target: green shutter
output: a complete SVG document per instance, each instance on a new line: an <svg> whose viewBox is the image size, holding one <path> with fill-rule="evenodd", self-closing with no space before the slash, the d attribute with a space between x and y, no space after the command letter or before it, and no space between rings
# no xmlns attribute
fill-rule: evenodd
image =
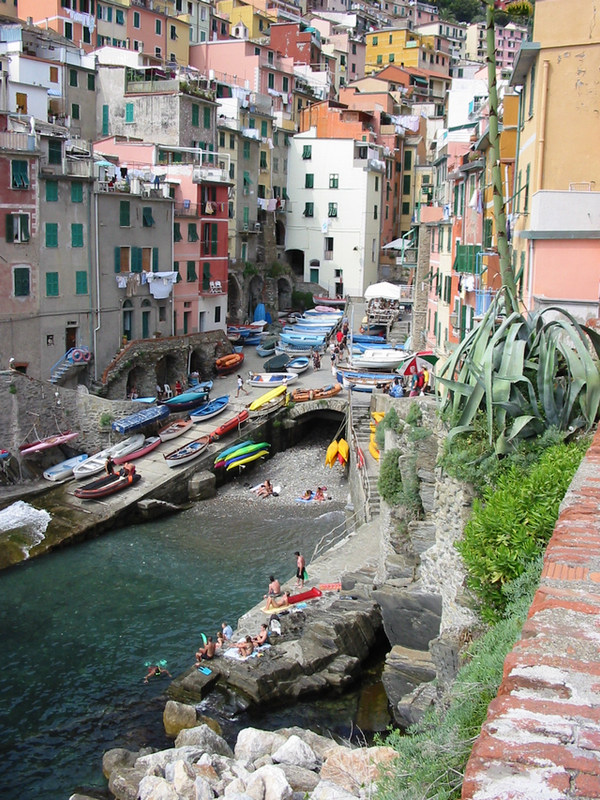
<svg viewBox="0 0 600 800"><path fill-rule="evenodd" d="M83 229L83 225L78 223L71 223L71 244L73 248L81 248L84 246Z"/></svg>
<svg viewBox="0 0 600 800"><path fill-rule="evenodd" d="M143 227L153 227L154 223L151 207L143 207Z"/></svg>
<svg viewBox="0 0 600 800"><path fill-rule="evenodd" d="M12 214L6 214L6 242L11 244L14 240L14 223Z"/></svg>
<svg viewBox="0 0 600 800"><path fill-rule="evenodd" d="M131 247L131 271L134 273L142 273L142 249L139 247Z"/></svg>
<svg viewBox="0 0 600 800"><path fill-rule="evenodd" d="M180 223L178 222L174 222L174 230L173 234L174 242L178 242L182 241L182 236L181 232Z"/></svg>
<svg viewBox="0 0 600 800"><path fill-rule="evenodd" d="M218 223L212 223L211 228L211 255L217 255L218 247Z"/></svg>
<svg viewBox="0 0 600 800"><path fill-rule="evenodd" d="M74 182L71 185L71 201L74 203L83 203L83 184Z"/></svg>
<svg viewBox="0 0 600 800"><path fill-rule="evenodd" d="M88 294L88 279L87 271L76 271L76 295L84 295Z"/></svg>
<svg viewBox="0 0 600 800"><path fill-rule="evenodd" d="M210 129L211 125L211 111L210 107L206 106L205 106L203 110L203 114L204 118L203 120L205 129Z"/></svg>
<svg viewBox="0 0 600 800"><path fill-rule="evenodd" d="M45 198L46 202L58 202L58 181L46 181L46 185Z"/></svg>
<svg viewBox="0 0 600 800"><path fill-rule="evenodd" d="M48 248L58 248L58 223L46 223L45 234L45 246Z"/></svg>
<svg viewBox="0 0 600 800"><path fill-rule="evenodd" d="M114 272L116 273L120 273L121 269L120 260L120 247L116 246L114 249Z"/></svg>
<svg viewBox="0 0 600 800"><path fill-rule="evenodd" d="M263 120L262 122L261 120L261 137L266 138L268 134L268 126L267 121Z"/></svg>
<svg viewBox="0 0 600 800"><path fill-rule="evenodd" d="M306 174L305 179L305 188L314 188L314 174Z"/></svg>
<svg viewBox="0 0 600 800"><path fill-rule="evenodd" d="M197 280L197 276L195 270L195 261L187 261L187 282L193 282Z"/></svg>
<svg viewBox="0 0 600 800"><path fill-rule="evenodd" d="M120 200L120 227L130 227L130 201L124 200Z"/></svg>
<svg viewBox="0 0 600 800"><path fill-rule="evenodd" d="M134 103L126 103L125 110L125 123L134 123Z"/></svg>
<svg viewBox="0 0 600 800"><path fill-rule="evenodd" d="M159 272L159 247L152 247L152 272Z"/></svg>
<svg viewBox="0 0 600 800"><path fill-rule="evenodd" d="M102 108L102 136L108 136L109 130L109 105L104 104Z"/></svg>
<svg viewBox="0 0 600 800"><path fill-rule="evenodd" d="M197 127L199 126L199 108L198 104L192 104L192 126Z"/></svg>
<svg viewBox="0 0 600 800"><path fill-rule="evenodd" d="M14 268L14 295L17 297L29 296L30 292L30 271L28 267Z"/></svg>
<svg viewBox="0 0 600 800"><path fill-rule="evenodd" d="M198 236L196 223L188 223L188 242L194 242L198 241Z"/></svg>
<svg viewBox="0 0 600 800"><path fill-rule="evenodd" d="M11 160L11 170L12 176L11 184L12 188L29 188L28 167L28 162L25 160Z"/></svg>
<svg viewBox="0 0 600 800"><path fill-rule="evenodd" d="M58 272L47 272L46 275L46 297L57 297L59 294L59 277Z"/></svg>
<svg viewBox="0 0 600 800"><path fill-rule="evenodd" d="M88 74L87 79L87 86L88 90L95 91L95 75L93 74Z"/></svg>
<svg viewBox="0 0 600 800"><path fill-rule="evenodd" d="M202 282L202 289L205 293L210 291L210 282L211 278L210 271L210 263L203 263Z"/></svg>
<svg viewBox="0 0 600 800"><path fill-rule="evenodd" d="M250 144L248 141L244 141L243 146L243 158L245 159L249 159L250 157Z"/></svg>

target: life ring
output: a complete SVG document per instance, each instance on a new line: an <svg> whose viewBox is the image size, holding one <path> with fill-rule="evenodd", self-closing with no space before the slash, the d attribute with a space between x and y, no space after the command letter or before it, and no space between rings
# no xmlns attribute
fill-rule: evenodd
<svg viewBox="0 0 600 800"><path fill-rule="evenodd" d="M74 349L71 355L71 358L74 363L79 363L83 361L84 359L84 352L78 349Z"/></svg>
<svg viewBox="0 0 600 800"><path fill-rule="evenodd" d="M87 351L82 351L83 357L83 361L87 363L91 360L91 354L90 352L86 350Z"/></svg>

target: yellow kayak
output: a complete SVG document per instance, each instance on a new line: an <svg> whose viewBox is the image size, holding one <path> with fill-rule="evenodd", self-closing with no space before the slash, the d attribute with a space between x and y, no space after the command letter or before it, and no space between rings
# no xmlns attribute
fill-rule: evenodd
<svg viewBox="0 0 600 800"><path fill-rule="evenodd" d="M349 446L347 441L342 438L338 444L338 452L341 457L345 463L347 463L349 454Z"/></svg>
<svg viewBox="0 0 600 800"><path fill-rule="evenodd" d="M332 467L336 459L338 451L338 444L337 440L332 441L327 450L325 462L326 466Z"/></svg>
<svg viewBox="0 0 600 800"><path fill-rule="evenodd" d="M371 434L369 446L369 452L378 462L380 457L380 453L375 440L375 434Z"/></svg>
<svg viewBox="0 0 600 800"><path fill-rule="evenodd" d="M261 406L285 393L287 389L286 385L282 385L272 389L251 403L248 407L250 411L258 410Z"/></svg>
<svg viewBox="0 0 600 800"><path fill-rule="evenodd" d="M264 449L257 452L250 453L244 458L242 458L231 464L226 467L227 471L246 464L258 459L266 455L269 455L269 450Z"/></svg>
<svg viewBox="0 0 600 800"><path fill-rule="evenodd" d="M377 424L382 421L385 416L385 412L372 412L372 417L375 421L376 425Z"/></svg>

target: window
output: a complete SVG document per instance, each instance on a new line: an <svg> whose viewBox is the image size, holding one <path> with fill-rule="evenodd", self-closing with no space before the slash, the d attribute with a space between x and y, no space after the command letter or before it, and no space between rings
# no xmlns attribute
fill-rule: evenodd
<svg viewBox="0 0 600 800"><path fill-rule="evenodd" d="M393 42L393 35L391 34L389 34L389 44L392 44Z"/></svg>
<svg viewBox="0 0 600 800"><path fill-rule="evenodd" d="M192 126L197 127L199 126L199 105L197 104L192 104Z"/></svg>
<svg viewBox="0 0 600 800"><path fill-rule="evenodd" d="M115 20L116 24L120 25L124 25L124 14L123 10L119 9L115 9Z"/></svg>
<svg viewBox="0 0 600 800"><path fill-rule="evenodd" d="M273 157L272 162L273 172L278 174L279 170L279 160L277 157Z"/></svg>
<svg viewBox="0 0 600 800"><path fill-rule="evenodd" d="M30 269L27 267L18 267L14 269L14 297L22 297L29 296L30 292Z"/></svg>
<svg viewBox="0 0 600 800"><path fill-rule="evenodd" d="M356 63L354 62L352 62L351 69L352 69L352 73L356 73Z"/></svg>
<svg viewBox="0 0 600 800"><path fill-rule="evenodd" d="M318 284L319 282L319 268L317 267L311 267L310 270L310 282L313 283Z"/></svg>
<svg viewBox="0 0 600 800"><path fill-rule="evenodd" d="M131 101L130 103L126 103L125 110L125 123L134 123L134 105Z"/></svg>
<svg viewBox="0 0 600 800"><path fill-rule="evenodd" d="M64 35L66 39L71 40L73 39L73 27L71 22L66 22L65 20L64 25Z"/></svg>
<svg viewBox="0 0 600 800"><path fill-rule="evenodd" d="M283 173L287 174L288 168L288 159L284 159L283 162Z"/></svg>
<svg viewBox="0 0 600 800"><path fill-rule="evenodd" d="M410 203L408 202L403 202L402 205L402 215L409 215L410 213Z"/></svg>
<svg viewBox="0 0 600 800"><path fill-rule="evenodd" d="M73 120L79 120L80 118L80 108L79 104L77 104L73 103L71 109L71 116Z"/></svg>
<svg viewBox="0 0 600 800"><path fill-rule="evenodd" d="M405 195L410 195L411 191L411 176L409 175L404 175L403 178L403 185L402 194Z"/></svg>
<svg viewBox="0 0 600 800"><path fill-rule="evenodd" d="M289 78L285 75L282 79L282 92L288 93L289 89Z"/></svg>
<svg viewBox="0 0 600 800"><path fill-rule="evenodd" d="M376 205L374 205L374 220L377 220L378 218L378 206Z"/></svg>
<svg viewBox="0 0 600 800"><path fill-rule="evenodd" d="M234 150L235 148L235 136L234 134L230 134L229 137L229 149Z"/></svg>
<svg viewBox="0 0 600 800"><path fill-rule="evenodd" d="M159 59L163 58L162 57L162 48L157 46L155 48L155 57Z"/></svg>
<svg viewBox="0 0 600 800"><path fill-rule="evenodd" d="M491 218L487 218L483 220L483 245L484 249L489 249L492 245L492 234L493 222Z"/></svg>
<svg viewBox="0 0 600 800"><path fill-rule="evenodd" d="M75 271L76 285L76 295L88 295L88 276L87 271L83 270L83 271Z"/></svg>
<svg viewBox="0 0 600 800"><path fill-rule="evenodd" d="M195 261L187 261L187 274L186 278L187 282L192 282L197 281L197 277L195 269Z"/></svg>
<svg viewBox="0 0 600 800"><path fill-rule="evenodd" d="M170 25L170 39L173 40L177 40L178 36L177 35L176 26L174 25Z"/></svg>
<svg viewBox="0 0 600 800"><path fill-rule="evenodd" d="M46 202L58 202L58 182L54 181L46 181L45 194L45 198Z"/></svg>
<svg viewBox="0 0 600 800"><path fill-rule="evenodd" d="M378 192L379 190L379 177L377 176L375 176L375 192Z"/></svg>
<svg viewBox="0 0 600 800"><path fill-rule="evenodd" d="M373 46L377 46L378 44L378 37L376 36L374 36L372 40L372 44Z"/></svg>
<svg viewBox="0 0 600 800"><path fill-rule="evenodd" d="M250 142L246 141L244 141L243 146L243 158L246 159L250 159Z"/></svg>
<svg viewBox="0 0 600 800"><path fill-rule="evenodd" d="M69 85L72 87L77 87L78 85L78 73L76 69L70 69L69 72Z"/></svg>
<svg viewBox="0 0 600 800"><path fill-rule="evenodd" d="M159 247L152 247L152 272L159 272Z"/></svg>
<svg viewBox="0 0 600 800"><path fill-rule="evenodd" d="M329 188L331 189L335 189L339 188L339 174L330 174L329 177Z"/></svg>
<svg viewBox="0 0 600 800"><path fill-rule="evenodd" d="M382 64L383 60L383 56L382 54L378 54L376 58L376 62L378 65Z"/></svg>
<svg viewBox="0 0 600 800"><path fill-rule="evenodd" d="M205 262L203 265L202 276L202 291L209 292L210 290L211 275L210 274L210 263Z"/></svg>
<svg viewBox="0 0 600 800"><path fill-rule="evenodd" d="M130 227L130 201L126 200L120 200L120 227Z"/></svg>
<svg viewBox="0 0 600 800"><path fill-rule="evenodd" d="M58 272L47 272L46 275L46 297L55 297L59 296L59 276Z"/></svg>
<svg viewBox="0 0 600 800"><path fill-rule="evenodd" d="M29 214L6 214L6 241L9 243L25 243L30 240L29 225Z"/></svg>
<svg viewBox="0 0 600 800"><path fill-rule="evenodd" d="M93 91L95 91L95 75L90 73L87 76L87 86L88 90Z"/></svg>
<svg viewBox="0 0 600 800"><path fill-rule="evenodd" d="M306 174L305 177L305 188L314 188L314 174Z"/></svg>
<svg viewBox="0 0 600 800"><path fill-rule="evenodd" d="M107 137L109 130L109 105L105 104L102 108L102 135Z"/></svg>
<svg viewBox="0 0 600 800"><path fill-rule="evenodd" d="M268 124L266 120L262 120L264 121L261 121L261 137L266 138L267 138L268 134Z"/></svg>
<svg viewBox="0 0 600 800"><path fill-rule="evenodd" d="M143 227L146 228L153 227L155 223L152 214L152 207L143 207L142 211L143 223Z"/></svg>
<svg viewBox="0 0 600 800"><path fill-rule="evenodd" d="M355 55L356 55L357 50L356 47L356 43L353 43L352 46L352 54Z"/></svg>
<svg viewBox="0 0 600 800"><path fill-rule="evenodd" d="M205 106L203 111L203 115L204 119L203 120L205 129L210 129L211 127L211 110L209 106Z"/></svg>
<svg viewBox="0 0 600 800"><path fill-rule="evenodd" d="M11 160L11 188L16 189L29 188L28 167L28 160Z"/></svg>
<svg viewBox="0 0 600 800"><path fill-rule="evenodd" d="M404 155L404 170L407 172L411 170L412 164L412 151L410 150L405 150Z"/></svg>
<svg viewBox="0 0 600 800"><path fill-rule="evenodd" d="M267 154L266 152L261 150L260 153L260 168L263 169L267 169Z"/></svg>
<svg viewBox="0 0 600 800"><path fill-rule="evenodd" d="M58 248L58 223L46 223L45 228L45 244L46 248Z"/></svg>
<svg viewBox="0 0 600 800"><path fill-rule="evenodd" d="M256 125L256 122L254 118L250 118L249 121L249 128L251 129L255 129Z"/></svg>
<svg viewBox="0 0 600 800"><path fill-rule="evenodd" d="M54 83L58 83L59 78L58 77L58 67L52 67L52 65L49 69L50 73L50 82Z"/></svg>
<svg viewBox="0 0 600 800"><path fill-rule="evenodd" d="M225 132L220 130L219 135L219 147L221 148L225 148Z"/></svg>
<svg viewBox="0 0 600 800"><path fill-rule="evenodd" d="M227 23L223 22L221 22L221 34L224 36L228 35L227 34Z"/></svg>
<svg viewBox="0 0 600 800"><path fill-rule="evenodd" d="M182 241L183 236L182 238L180 223L178 222L174 222L174 227L173 236L174 242L178 242Z"/></svg>
<svg viewBox="0 0 600 800"><path fill-rule="evenodd" d="M199 240L196 223L188 223L188 242L195 242Z"/></svg>
<svg viewBox="0 0 600 800"><path fill-rule="evenodd" d="M161 36L162 34L162 22L160 19L156 19L155 22L155 31L156 35Z"/></svg>
<svg viewBox="0 0 600 800"><path fill-rule="evenodd" d="M215 306L214 317L214 322L218 324L221 320L221 306Z"/></svg>
<svg viewBox="0 0 600 800"><path fill-rule="evenodd" d="M71 223L71 246L74 248L83 248L84 244L83 231L83 225L79 223Z"/></svg>
<svg viewBox="0 0 600 800"><path fill-rule="evenodd" d="M275 77L273 73L268 73L268 88L273 89L274 89L275 80Z"/></svg>
<svg viewBox="0 0 600 800"><path fill-rule="evenodd" d="M390 53L388 57L390 63L393 63L395 59L395 55L394 53Z"/></svg>
<svg viewBox="0 0 600 800"><path fill-rule="evenodd" d="M91 44L91 30L87 27L83 26L83 42L87 44Z"/></svg>
<svg viewBox="0 0 600 800"><path fill-rule="evenodd" d="M328 205L328 215L331 219L338 216L338 204L334 202L330 202Z"/></svg>
<svg viewBox="0 0 600 800"><path fill-rule="evenodd" d="M235 165L234 163L230 163L229 170L229 178L232 180L236 179L235 178Z"/></svg>
<svg viewBox="0 0 600 800"><path fill-rule="evenodd" d="M304 215L306 217L313 217L314 215L314 204L311 202L306 202L305 204Z"/></svg>
<svg viewBox="0 0 600 800"><path fill-rule="evenodd" d="M83 184L81 183L73 182L71 185L71 202L76 203L83 203Z"/></svg>
<svg viewBox="0 0 600 800"><path fill-rule="evenodd" d="M310 160L312 157L312 146L310 145L304 145L303 147L302 158L304 160Z"/></svg>
<svg viewBox="0 0 600 800"><path fill-rule="evenodd" d="M62 163L62 145L61 140L57 139L48 139L48 164L59 165Z"/></svg>
<svg viewBox="0 0 600 800"><path fill-rule="evenodd" d="M528 164L526 171L526 180L524 190L524 205L523 209L524 213L528 213L529 199L529 186L530 180L531 164Z"/></svg>
<svg viewBox="0 0 600 800"><path fill-rule="evenodd" d="M140 16L140 12L134 10L133 15L133 27L137 29L141 28Z"/></svg>
<svg viewBox="0 0 600 800"><path fill-rule="evenodd" d="M341 54L340 57L340 64L341 66L345 66L346 64L346 56L343 54Z"/></svg>
<svg viewBox="0 0 600 800"><path fill-rule="evenodd" d="M333 258L334 242L333 237L325 237L324 242L324 249L325 259L330 260Z"/></svg>

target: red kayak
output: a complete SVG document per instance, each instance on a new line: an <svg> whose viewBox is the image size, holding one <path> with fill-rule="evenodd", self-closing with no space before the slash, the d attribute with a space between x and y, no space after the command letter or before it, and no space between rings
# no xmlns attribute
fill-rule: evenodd
<svg viewBox="0 0 600 800"><path fill-rule="evenodd" d="M302 602L308 600L315 599L322 596L322 591L315 587L310 589L306 591L289 597L289 603L294 604Z"/></svg>
<svg viewBox="0 0 600 800"><path fill-rule="evenodd" d="M226 434L236 429L249 418L249 411L245 409L227 422L222 425L210 434L210 442L217 440Z"/></svg>
<svg viewBox="0 0 600 800"><path fill-rule="evenodd" d="M80 434L77 432L66 432L66 433L56 435L30 443L26 443L20 446L19 449L22 455L27 455L44 450L49 448L58 446L74 439Z"/></svg>
<svg viewBox="0 0 600 800"><path fill-rule="evenodd" d="M114 459L114 465L120 465L132 461L144 456L152 451L161 444L162 441L159 436L146 438L143 446L138 450L128 455L118 457Z"/></svg>
<svg viewBox="0 0 600 800"><path fill-rule="evenodd" d="M112 494L127 488L141 479L138 473L123 475L116 473L109 475L78 488L74 490L74 495L81 499L98 499Z"/></svg>

